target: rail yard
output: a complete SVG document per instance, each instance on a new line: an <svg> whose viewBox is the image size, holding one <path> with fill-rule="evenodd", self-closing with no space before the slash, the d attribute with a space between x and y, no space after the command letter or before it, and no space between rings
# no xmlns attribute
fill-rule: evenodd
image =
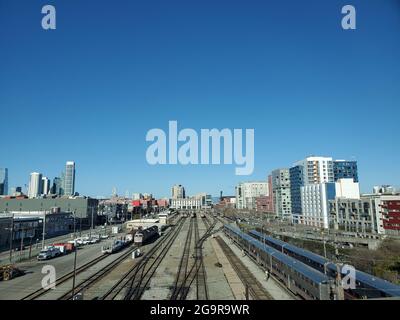
<svg viewBox="0 0 400 320"><path fill-rule="evenodd" d="M369 284L366 274L362 283L363 291L347 290L341 295L338 286L336 267L333 263L323 260L318 256L297 249L270 237L264 237L257 230L246 233L240 230L235 224L211 211L193 211L176 212L170 216L167 224L142 227L128 232L122 231L107 240L82 247L75 248L74 252L46 261L33 260L17 264L18 276L0 282L0 299L25 300L220 300L284 300L309 299L320 300L388 297L399 294L397 286L374 280L377 285L383 286L380 291L365 290ZM46 276L44 267L52 266L55 271L54 277L43 280ZM313 265L315 261L322 262L319 266ZM329 272L324 272L324 263ZM372 297L367 296L368 291Z"/></svg>

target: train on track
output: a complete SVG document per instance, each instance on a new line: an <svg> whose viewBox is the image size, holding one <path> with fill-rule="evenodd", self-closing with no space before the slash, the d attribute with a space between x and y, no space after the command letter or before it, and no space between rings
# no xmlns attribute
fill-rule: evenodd
<svg viewBox="0 0 400 320"><path fill-rule="evenodd" d="M102 253L105 254L111 254L116 253L120 251L132 243L133 239L133 234L131 233L127 233L124 238L119 239L111 241L102 246Z"/></svg>
<svg viewBox="0 0 400 320"><path fill-rule="evenodd" d="M283 241L266 235L256 230L251 230L248 235L272 247L286 255L296 259L318 271L325 273L331 278L337 278L338 267L336 264L325 258L316 254ZM361 271L356 270L355 275L355 279L356 289L345 289L345 299L379 298L396 297L400 296L400 286L394 284ZM348 273L341 270L341 276L343 277Z"/></svg>
<svg viewBox="0 0 400 320"><path fill-rule="evenodd" d="M144 244L149 240L159 235L158 231L158 227L154 225L148 228L139 230L135 233L134 238L134 242L136 245L140 245Z"/></svg>
<svg viewBox="0 0 400 320"><path fill-rule="evenodd" d="M279 280L293 293L303 299L310 300L332 300L335 296L335 288L334 281L321 272L269 246L262 243L258 240L243 232L237 228L229 225L224 225L224 231L227 236L235 242L253 259L260 265Z"/></svg>

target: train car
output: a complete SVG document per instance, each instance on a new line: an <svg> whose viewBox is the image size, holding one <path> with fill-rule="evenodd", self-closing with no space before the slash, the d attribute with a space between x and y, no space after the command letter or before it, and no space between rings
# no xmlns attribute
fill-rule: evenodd
<svg viewBox="0 0 400 320"><path fill-rule="evenodd" d="M248 232L252 237L273 247L285 254L296 259L313 268L328 275L330 278L337 278L338 267L336 264L325 258L317 254L263 234L255 230ZM400 296L400 286L358 270L357 269L355 278L356 285L356 289L345 289L345 298L348 299L396 297ZM342 277L346 276L347 272L342 271L342 267L339 267Z"/></svg>
<svg viewBox="0 0 400 320"><path fill-rule="evenodd" d="M124 240L117 240L113 242L110 242L102 246L102 253L105 254L112 254L118 252L124 248L127 244Z"/></svg>
<svg viewBox="0 0 400 320"><path fill-rule="evenodd" d="M261 242L236 228L229 225L225 225L224 230L227 235L249 254L250 257L257 263L265 268L286 286L292 292L303 299L310 300L328 300L333 299L334 287L334 283L328 276L300 262Z"/></svg>
<svg viewBox="0 0 400 320"><path fill-rule="evenodd" d="M144 244L149 240L154 237L158 235L158 228L157 226L153 226L146 229L140 230L135 233L134 239L134 243L138 245L140 245Z"/></svg>

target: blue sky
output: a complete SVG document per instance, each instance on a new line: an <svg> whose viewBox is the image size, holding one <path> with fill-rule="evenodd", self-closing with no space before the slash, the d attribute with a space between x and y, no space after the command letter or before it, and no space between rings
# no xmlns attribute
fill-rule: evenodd
<svg viewBox="0 0 400 320"><path fill-rule="evenodd" d="M245 180L264 180L269 172L278 167L286 167L310 154L358 160L361 190L367 192L376 184L399 184L400 56L400 0L260 1L137 1L125 0L103 1L85 0L41 1L0 0L0 117L1 128L0 167L9 167L9 187L27 184L30 172L38 170L52 179L62 171L67 160L75 160L77 165L77 192L93 196L110 195L114 185L120 194L136 192L152 192L157 196L168 196L173 183L185 184L188 194L204 191L217 195L221 189L226 194L232 193L237 182ZM194 166L169 165L149 166L144 155L149 144L145 140L146 132L153 128L168 129L168 120L177 120L179 128L255 128L255 169L253 175L247 177L235 176L234 165ZM55 5L57 12L57 30L47 32L41 28L41 7L46 4ZM347 4L355 5L357 12L357 30L345 31L341 28L341 7Z"/></svg>

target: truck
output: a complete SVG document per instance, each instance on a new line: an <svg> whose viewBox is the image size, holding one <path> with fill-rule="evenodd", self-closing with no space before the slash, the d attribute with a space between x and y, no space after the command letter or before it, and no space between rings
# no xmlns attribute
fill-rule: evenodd
<svg viewBox="0 0 400 320"><path fill-rule="evenodd" d="M45 248L41 250L37 257L38 260L46 260L54 258L60 255L61 255L61 251L57 248L52 246L48 246L50 247L45 247Z"/></svg>
<svg viewBox="0 0 400 320"><path fill-rule="evenodd" d="M75 250L75 246L74 243L66 242L68 243L59 243L53 244L54 247L59 249L62 255L63 254L67 254L74 251Z"/></svg>

